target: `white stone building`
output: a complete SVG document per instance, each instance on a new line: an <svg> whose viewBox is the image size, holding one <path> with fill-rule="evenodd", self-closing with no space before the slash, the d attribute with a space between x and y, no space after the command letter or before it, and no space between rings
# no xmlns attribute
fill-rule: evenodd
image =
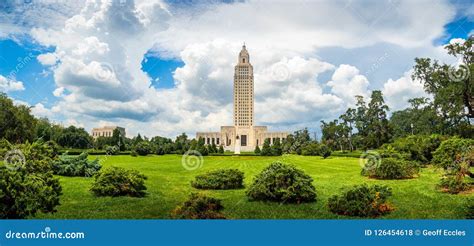
<svg viewBox="0 0 474 246"><path fill-rule="evenodd" d="M116 128L117 129L120 131L122 137L125 137L125 128L117 126L105 126L103 127L97 128L93 128L91 134L94 139L96 139L99 137L111 137L113 136L113 132Z"/></svg>
<svg viewBox="0 0 474 246"><path fill-rule="evenodd" d="M268 132L267 126L255 126L254 115L254 84L253 67L250 62L250 56L244 44L238 56L238 62L235 68L234 75L233 98L233 110L234 126L221 126L220 132L197 132L196 139L203 138L206 144L211 144L222 145L224 149L240 153L240 151L253 151L257 145L261 147L266 139L270 139L271 145L277 138L281 141L288 137L288 132Z"/></svg>

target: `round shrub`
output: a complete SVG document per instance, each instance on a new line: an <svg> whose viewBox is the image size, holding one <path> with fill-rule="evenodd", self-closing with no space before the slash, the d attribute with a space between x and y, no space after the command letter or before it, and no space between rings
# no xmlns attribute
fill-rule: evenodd
<svg viewBox="0 0 474 246"><path fill-rule="evenodd" d="M454 137L447 140L443 141L439 147L433 153L433 158L432 160L433 164L437 165L446 169L451 168L456 162L457 157L470 149L474 148L474 139L465 139Z"/></svg>
<svg viewBox="0 0 474 246"><path fill-rule="evenodd" d="M370 186L365 184L361 185L357 185L343 192L342 194L331 197L328 201L329 210L336 214L363 217L375 217L386 214L393 210L393 207L387 202L387 198L392 195L391 189L389 187L376 185Z"/></svg>
<svg viewBox="0 0 474 246"><path fill-rule="evenodd" d="M116 155L120 152L120 148L117 146L107 146L105 149L106 156L107 155Z"/></svg>
<svg viewBox="0 0 474 246"><path fill-rule="evenodd" d="M218 169L220 170L211 171L201 175L196 176L195 180L191 182L192 186L199 189L235 189L242 188L243 186L244 173L237 169Z"/></svg>
<svg viewBox="0 0 474 246"><path fill-rule="evenodd" d="M319 147L319 155L323 157L325 159L330 156L332 152L331 151L331 150L327 145L323 144L322 143Z"/></svg>
<svg viewBox="0 0 474 246"><path fill-rule="evenodd" d="M221 200L203 195L201 194L193 193L183 204L172 211L172 217L179 219L225 219L225 216L220 211L224 209L221 203Z"/></svg>
<svg viewBox="0 0 474 246"><path fill-rule="evenodd" d="M134 148L134 150L138 155L145 156L151 153L152 152L152 148L151 144L145 141L141 141L143 142L139 142Z"/></svg>
<svg viewBox="0 0 474 246"><path fill-rule="evenodd" d="M286 203L294 203L311 202L316 200L316 194L315 187L312 185L313 179L302 171L291 165L278 162L274 162L267 167L259 174L255 178L252 184L246 192L249 199L251 200L274 201Z"/></svg>
<svg viewBox="0 0 474 246"><path fill-rule="evenodd" d="M120 196L143 197L145 194L146 187L145 184L146 176L142 174L135 170L127 170L123 168L117 167L110 167L100 171L95 175L95 179L90 190L97 196Z"/></svg>
<svg viewBox="0 0 474 246"><path fill-rule="evenodd" d="M53 169L55 174L65 176L74 176L89 177L93 176L96 172L100 170L101 166L98 161L98 159L91 161L88 160L88 152L84 152L77 156L64 154L62 154L57 160L53 162Z"/></svg>
<svg viewBox="0 0 474 246"><path fill-rule="evenodd" d="M400 179L413 178L420 171L417 165L410 162L393 158L384 158L379 163L367 162L366 166L363 169L361 173L362 175L367 176L374 178L381 179Z"/></svg>

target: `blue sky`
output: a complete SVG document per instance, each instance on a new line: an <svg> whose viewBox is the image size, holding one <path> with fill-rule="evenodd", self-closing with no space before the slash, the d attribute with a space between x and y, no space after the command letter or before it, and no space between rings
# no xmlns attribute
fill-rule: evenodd
<svg viewBox="0 0 474 246"><path fill-rule="evenodd" d="M181 131L210 130L231 122L232 65L242 42L247 41L256 72L256 102L258 123L269 125L277 129L294 130L303 126L317 128L318 121L336 118L342 109L351 105L354 94L368 95L368 90L379 89L387 93L387 100L394 110L403 108L405 97L423 95L422 88L410 81L408 74L416 56L428 56L452 63L440 47L456 38L466 39L474 30L473 6L467 1L440 1L436 4L412 3L408 1L385 2L371 10L366 1L353 1L343 4L317 1L314 7L284 1L270 5L253 1L225 2L168 1L164 3L137 0L121 4L117 3L89 6L89 12L79 13L84 4L52 6L34 1L27 4L0 3L0 75L23 84L24 89L7 89L7 94L19 102L24 102L35 107L34 113L67 124L74 124L88 128L102 124L123 124L134 134L151 121L155 125L146 130L146 134L171 136ZM90 20L98 13L108 17L103 20L94 22L96 29L87 29L79 19ZM95 69L101 76L108 75L105 79L87 73ZM39 55L45 58L55 57L55 61L40 61ZM362 16L370 16L371 23L365 23ZM67 21L77 24L68 26L69 32L65 31ZM290 108L295 105L302 105L305 110ZM113 29L119 21L123 30ZM99 105L97 111L87 112L95 105ZM283 78L274 77L276 72L287 76ZM381 8L387 12L378 13ZM284 71L274 71L283 67Z"/></svg>

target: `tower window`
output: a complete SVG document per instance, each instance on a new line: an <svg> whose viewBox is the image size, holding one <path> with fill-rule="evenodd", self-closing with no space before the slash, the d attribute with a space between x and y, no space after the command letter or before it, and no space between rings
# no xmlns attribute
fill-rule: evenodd
<svg viewBox="0 0 474 246"><path fill-rule="evenodd" d="M243 63L245 63L245 58L243 58Z"/></svg>

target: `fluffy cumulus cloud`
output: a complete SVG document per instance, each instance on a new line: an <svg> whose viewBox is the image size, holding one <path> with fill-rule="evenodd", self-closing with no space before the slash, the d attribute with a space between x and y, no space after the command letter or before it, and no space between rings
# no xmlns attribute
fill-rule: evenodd
<svg viewBox="0 0 474 246"><path fill-rule="evenodd" d="M331 92L336 95L348 102L355 102L355 96L360 95L366 97L368 93L367 94L367 90L369 82L365 76L360 74L359 70L355 67L350 65L345 64L341 64L336 70L332 76L332 80L326 84L331 87Z"/></svg>
<svg viewBox="0 0 474 246"><path fill-rule="evenodd" d="M423 85L420 81L412 80L411 75L411 71L404 73L405 75L396 80L390 79L385 83L383 87L382 92L386 100L387 105L389 106L392 111L404 109L409 105L408 100L412 98L419 97L430 97L424 90Z"/></svg>
<svg viewBox="0 0 474 246"><path fill-rule="evenodd" d="M374 68L370 68L371 73L390 71L402 77L394 80L372 81L357 63L364 57L385 57L393 63L402 61L401 57L412 59L416 56L441 56L440 47L433 46L432 40L443 35L444 27L455 15L455 9L447 1L377 1L369 3L350 1L305 1L297 4L293 1L251 1L227 3L198 4L190 8L186 5L168 5L160 1L134 1L88 0L73 10L66 5L54 24L38 15L38 24L28 22L29 34L41 45L53 47L54 51L38 56L38 61L53 72L56 88L52 93L59 101L50 109L36 103L34 111L36 115L54 116L61 112L66 122L91 128L103 124L117 124L126 127L129 134L137 134L173 136L181 132L188 132L218 130L219 126L232 124L232 90L233 72L242 43L246 42L254 68L256 101L255 106L257 124L268 124L275 128L290 131L302 126L315 127L323 119L335 118L348 106L352 105L355 95L367 96L372 89L382 89L391 108L401 108L406 98L422 95L422 87L409 79L406 66L390 66L379 60ZM168 89L157 89L152 86L152 80L142 69L143 55L152 53L161 58L176 58L185 64L173 71L175 87ZM409 50L405 55L400 52L379 54L380 50L385 51L388 46L392 50ZM317 55L328 49L344 50L345 54L330 51L321 57ZM14 27L16 22L4 21ZM0 87L5 85L0 76ZM338 56L338 62L330 57ZM23 10L30 15L34 13Z"/></svg>
<svg viewBox="0 0 474 246"><path fill-rule="evenodd" d="M23 83L23 82L8 78L1 75L0 76L0 91L5 92L16 91L20 91L25 89Z"/></svg>

